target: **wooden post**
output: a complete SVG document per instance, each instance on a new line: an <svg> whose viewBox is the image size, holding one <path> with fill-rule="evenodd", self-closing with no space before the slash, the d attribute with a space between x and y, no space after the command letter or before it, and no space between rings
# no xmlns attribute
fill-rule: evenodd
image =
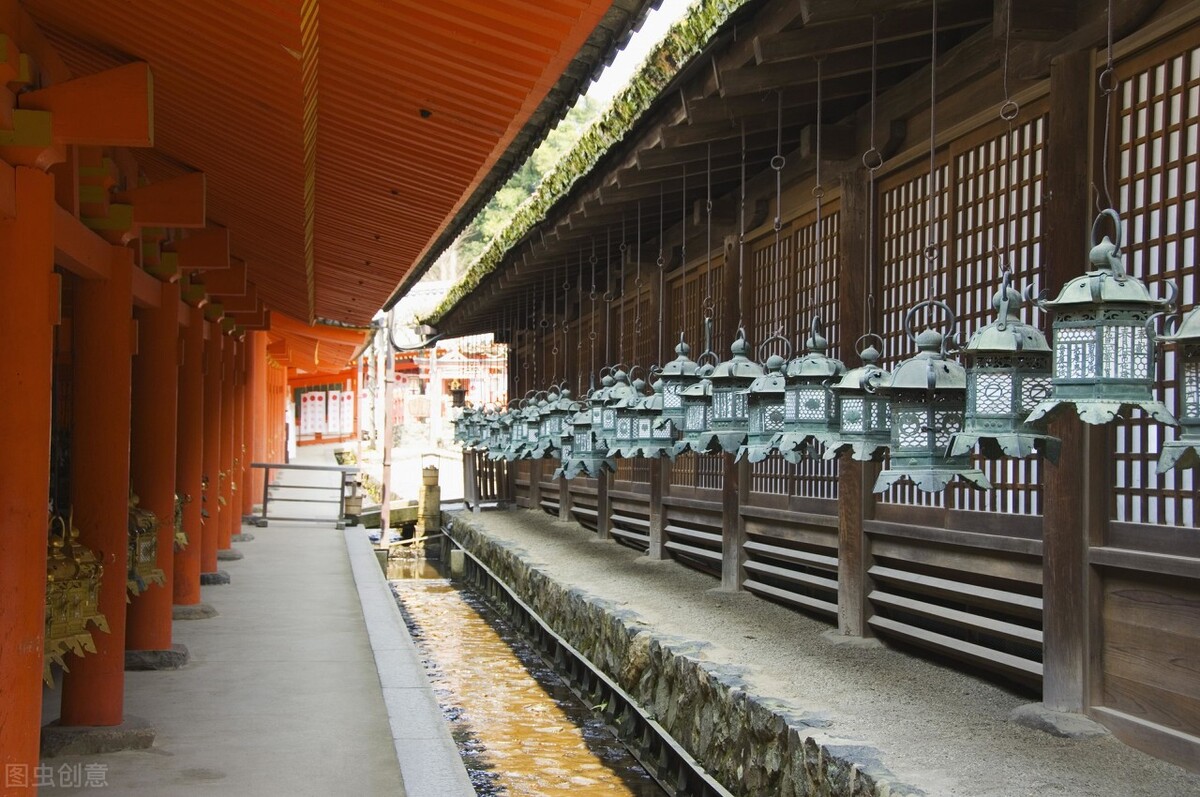
<svg viewBox="0 0 1200 797"><path fill-rule="evenodd" d="M222 350L223 338L217 326L206 321L201 323L206 331L203 400L203 427L202 474L208 485L204 492L202 530L199 542L201 546L201 573L213 573L217 572L218 528L218 475L220 456Z"/></svg>
<svg viewBox="0 0 1200 797"><path fill-rule="evenodd" d="M174 555L173 601L180 605L193 605L200 602L201 594L200 586L202 539L203 535L201 509L204 439L204 322L202 309L188 307L188 325L182 329L178 400L176 468L176 489L183 502L183 530L188 540L188 546Z"/></svg>
<svg viewBox="0 0 1200 797"><path fill-rule="evenodd" d="M1081 713L1087 706L1087 655L1088 651L1086 538L1089 507L1087 432L1075 414L1065 410L1051 425L1051 432L1063 441L1058 465L1046 462L1043 527L1043 701L1048 709ZM1049 134L1047 149L1045 256L1047 288L1053 297L1066 281L1078 275L1087 260L1087 232L1090 220L1089 182L1080 177L1091 173L1087 131L1092 130L1093 107L1090 101L1094 81L1090 51L1060 56L1051 64Z"/></svg>
<svg viewBox="0 0 1200 797"><path fill-rule="evenodd" d="M530 460L530 509L540 512L542 511L541 502L541 478L543 466L543 460L540 459Z"/></svg>
<svg viewBox="0 0 1200 797"><path fill-rule="evenodd" d="M123 722L126 611L127 533L131 416L132 290L133 249L113 247L109 279L82 283L74 298L74 394L71 467L74 521L80 532L80 542L95 551L105 567L100 587L99 608L106 618L111 633L94 635L97 653L71 661L71 670L64 675L60 723L65 726L113 726Z"/></svg>
<svg viewBox="0 0 1200 797"><path fill-rule="evenodd" d="M872 585L867 574L869 555L862 523L869 504L873 505L874 496L866 487L863 464L844 455L839 462L838 505L838 633L848 636L872 636L869 625L870 605L867 598ZM866 281L865 269L875 267L868 260L868 237L870 229L870 185L866 169L851 170L843 176L839 251L850 267L842 269L839 279L840 359L850 367L857 367L859 360L854 341L868 330L863 304L863 287Z"/></svg>
<svg viewBox="0 0 1200 797"><path fill-rule="evenodd" d="M244 517L253 515L254 497L262 494L262 470L250 467L252 463L262 461L265 454L265 425L267 420L265 408L266 392L265 375L266 335L260 331L249 331L246 338L246 352L247 358L245 399L246 413L244 434L245 442L244 460L247 474L242 485L241 510ZM356 413L359 405L356 393Z"/></svg>
<svg viewBox="0 0 1200 797"><path fill-rule="evenodd" d="M234 494L229 503L229 514L233 516L233 534L241 534L241 519L249 514L245 508L247 492L246 487L250 485L250 455L248 455L247 434L250 429L250 402L247 388L248 376L247 369L250 364L250 355L247 351L248 336L238 341L238 366L233 391L233 400L236 413L234 417L233 442L234 479L228 490Z"/></svg>
<svg viewBox="0 0 1200 797"><path fill-rule="evenodd" d="M725 591L742 591L745 578L744 567L746 560L745 547L746 537L744 520L739 508L747 502L750 479L750 465L747 459L735 463L733 453L723 453L722 457L724 463L725 479L722 486L722 564L721 589Z"/></svg>
<svg viewBox="0 0 1200 797"><path fill-rule="evenodd" d="M602 469L597 476L597 537L601 540L607 540L611 538L611 502L609 495L613 474Z"/></svg>
<svg viewBox="0 0 1200 797"><path fill-rule="evenodd" d="M11 788L5 794L35 794L33 773L38 763L41 716L47 533L46 501L50 478L53 336L59 313L59 281L54 272L54 181L47 173L19 166L14 170L1 166L15 185L16 218L0 219L0 294L6 301L0 316L0 339L11 343L5 350L5 366L0 369L0 394L17 397L0 416L0 439L7 441L13 452L0 463L0 505L3 509L4 531L0 536L0 695L0 765L30 773L28 789Z"/></svg>
<svg viewBox="0 0 1200 797"><path fill-rule="evenodd" d="M220 392L221 410L218 472L210 486L216 486L219 499L210 510L218 520L217 526L218 532L217 544L219 550L231 549L234 524L234 517L237 513L232 501L233 495L231 487L234 476L236 409L235 392L237 351L238 344L236 340L221 333L219 325L214 325L212 331L223 338L221 365L221 380Z"/></svg>
<svg viewBox="0 0 1200 797"><path fill-rule="evenodd" d="M573 497L570 491L570 482L563 476L559 476L558 480L559 492L559 501L558 520L561 522L569 522L573 518L572 513Z"/></svg>
<svg viewBox="0 0 1200 797"><path fill-rule="evenodd" d="M649 462L649 544L646 555L653 560L662 560L667 558L666 548L665 519L666 515L663 503L663 499L670 481L670 460L664 457Z"/></svg>
<svg viewBox="0 0 1200 797"><path fill-rule="evenodd" d="M130 479L132 488L139 497L140 506L152 512L158 520L157 541L157 565L165 574L164 586L150 586L129 604L126 637L127 647L132 650L166 650L171 648L174 545L174 499L176 482L179 367L178 312L180 289L179 283L163 283L160 290L160 306L139 311L139 341L133 369Z"/></svg>

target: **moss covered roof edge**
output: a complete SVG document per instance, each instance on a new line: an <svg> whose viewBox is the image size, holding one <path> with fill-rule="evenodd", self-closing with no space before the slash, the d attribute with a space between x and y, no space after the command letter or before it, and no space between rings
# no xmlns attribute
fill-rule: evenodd
<svg viewBox="0 0 1200 797"><path fill-rule="evenodd" d="M534 192L516 211L506 228L490 242L433 312L421 322L436 326L491 273L500 266L504 258L569 192L580 179L588 175L606 153L626 136L672 81L706 46L733 14L754 0L699 0L695 7L669 30L661 43L652 51L626 88L614 98L610 107L585 132L573 148L542 181Z"/></svg>

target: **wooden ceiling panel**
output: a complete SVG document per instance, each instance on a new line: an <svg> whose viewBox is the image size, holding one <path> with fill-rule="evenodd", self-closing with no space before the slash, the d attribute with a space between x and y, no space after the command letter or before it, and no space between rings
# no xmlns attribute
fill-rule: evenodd
<svg viewBox="0 0 1200 797"><path fill-rule="evenodd" d="M366 323L404 276L475 197L535 113L609 11L611 0L441 0L435 4L420 0L264 0L237 4L221 0L143 0L133 3L104 0L25 0L26 7L76 77L134 61L148 61L155 78L155 148L137 155L148 177L157 181L195 170L206 174L208 218L230 229L232 252L248 264L249 275L268 306L297 318Z"/></svg>

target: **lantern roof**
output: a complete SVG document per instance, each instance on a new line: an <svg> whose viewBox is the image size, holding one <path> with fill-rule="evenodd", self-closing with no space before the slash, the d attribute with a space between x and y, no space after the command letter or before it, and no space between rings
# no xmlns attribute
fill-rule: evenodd
<svg viewBox="0 0 1200 797"><path fill-rule="evenodd" d="M845 372L845 366L840 360L827 356L828 341L822 333L820 316L813 316L811 332L805 343L806 353L788 363L786 373L789 378L828 378L838 376Z"/></svg>
<svg viewBox="0 0 1200 797"><path fill-rule="evenodd" d="M1171 303L1171 298L1156 298L1151 296L1145 284L1125 272L1122 253L1117 245L1106 235L1089 253L1089 262L1095 268L1071 280L1065 285L1056 299L1043 302L1046 307L1057 307L1102 304L1133 304L1165 306Z"/></svg>
<svg viewBox="0 0 1200 797"><path fill-rule="evenodd" d="M1160 336L1160 341L1171 343L1200 343L1200 307L1195 307L1183 319L1178 329L1173 333Z"/></svg>
<svg viewBox="0 0 1200 797"><path fill-rule="evenodd" d="M678 356L663 367L661 374L669 376L691 376L695 375L698 367L696 362L690 359L690 346L682 338L674 350Z"/></svg>
<svg viewBox="0 0 1200 797"><path fill-rule="evenodd" d="M946 343L946 336L937 330L926 329L914 338L919 352L913 357L899 364L893 372L880 383L887 390L919 390L929 392L940 390L966 388L966 372L962 365L946 358L943 350Z"/></svg>
<svg viewBox="0 0 1200 797"><path fill-rule="evenodd" d="M764 374L763 367L748 358L750 347L743 330L739 330L738 335L730 345L731 358L718 364L714 367L710 379L753 379Z"/></svg>
<svg viewBox="0 0 1200 797"><path fill-rule="evenodd" d="M1050 353L1051 349L1044 335L1037 327L1023 322L1017 315L1023 303L1022 295L1006 283L998 290L993 299L991 307L999 313L996 319L976 332L963 350L973 353L998 352L1017 352Z"/></svg>
<svg viewBox="0 0 1200 797"><path fill-rule="evenodd" d="M748 392L752 394L762 394L773 393L784 394L786 385L786 381L783 371L786 362L784 358L778 354L771 354L764 364L766 371L763 375L756 378L749 386Z"/></svg>

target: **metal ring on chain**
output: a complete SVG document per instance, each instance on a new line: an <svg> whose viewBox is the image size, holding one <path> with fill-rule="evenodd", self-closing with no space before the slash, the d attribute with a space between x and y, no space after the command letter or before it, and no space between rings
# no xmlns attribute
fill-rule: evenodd
<svg viewBox="0 0 1200 797"><path fill-rule="evenodd" d="M1116 81L1116 76L1114 70L1110 67L1101 72L1098 79L1098 85L1101 92L1106 95L1114 92L1117 86Z"/></svg>
<svg viewBox="0 0 1200 797"><path fill-rule="evenodd" d="M589 294L589 298L592 303L595 303L599 297L598 292L593 288Z"/></svg>
<svg viewBox="0 0 1200 797"><path fill-rule="evenodd" d="M656 266L661 269L665 267L665 259L661 254L656 261Z"/></svg>
<svg viewBox="0 0 1200 797"><path fill-rule="evenodd" d="M544 329L548 328L550 326L549 321L543 318L539 322L539 328Z"/></svg>
<svg viewBox="0 0 1200 797"><path fill-rule="evenodd" d="M786 164L786 158L781 155L774 155L770 161L770 167L777 172L782 170Z"/></svg>
<svg viewBox="0 0 1200 797"><path fill-rule="evenodd" d="M825 194L825 190L822 185L818 184L813 187L811 193L814 198L819 200L824 198Z"/></svg>
<svg viewBox="0 0 1200 797"><path fill-rule="evenodd" d="M882 153L876 147L872 146L862 156L862 165L870 171L874 171L882 167L884 160Z"/></svg>
<svg viewBox="0 0 1200 797"><path fill-rule="evenodd" d="M923 250L923 256L928 261L936 261L939 257L939 252L937 247L933 245L926 245Z"/></svg>
<svg viewBox="0 0 1200 797"><path fill-rule="evenodd" d="M593 342L597 339L597 335L595 331L591 329L588 336L589 341Z"/></svg>
<svg viewBox="0 0 1200 797"><path fill-rule="evenodd" d="M615 294L611 291L606 291L602 297L603 301L607 303L611 303L615 298Z"/></svg>
<svg viewBox="0 0 1200 797"><path fill-rule="evenodd" d="M1016 119L1020 111L1020 104L1011 99L1002 104L999 115L1002 120L1011 122Z"/></svg>
<svg viewBox="0 0 1200 797"><path fill-rule="evenodd" d="M635 288L640 289L645 283L640 275L635 277L634 284Z"/></svg>
<svg viewBox="0 0 1200 797"><path fill-rule="evenodd" d="M627 250L627 243L623 242L619 244L618 249L619 253L624 254Z"/></svg>

